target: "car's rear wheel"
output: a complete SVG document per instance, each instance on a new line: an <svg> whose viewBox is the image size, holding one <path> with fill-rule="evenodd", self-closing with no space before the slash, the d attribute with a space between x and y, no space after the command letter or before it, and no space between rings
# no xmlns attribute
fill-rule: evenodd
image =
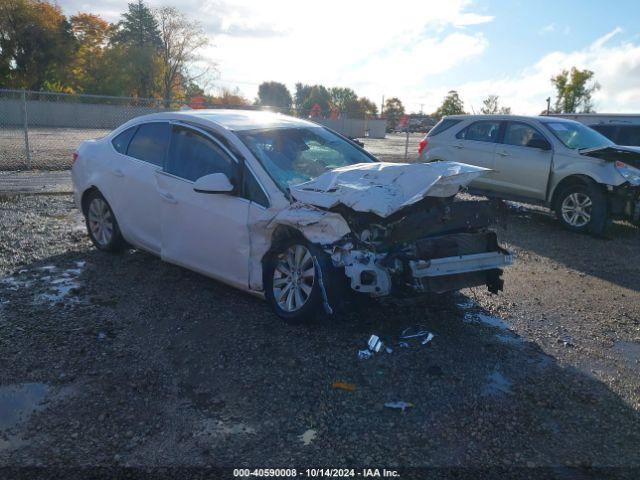
<svg viewBox="0 0 640 480"><path fill-rule="evenodd" d="M562 225L569 230L582 233L591 233L597 235L603 234L608 224L607 203L605 194L597 184L591 184L575 183L563 188L557 198L556 205L556 214Z"/></svg>
<svg viewBox="0 0 640 480"><path fill-rule="evenodd" d="M265 261L265 295L273 311L284 320L294 323L301 323L312 320L325 311L325 301L329 303L329 293L328 285L330 277L334 274L330 259L325 253L300 238L291 238L274 249Z"/></svg>
<svg viewBox="0 0 640 480"><path fill-rule="evenodd" d="M121 233L115 216L109 204L99 191L96 190L89 193L85 201L85 219L88 233L91 240L98 249L105 251L114 252L120 251L127 245Z"/></svg>

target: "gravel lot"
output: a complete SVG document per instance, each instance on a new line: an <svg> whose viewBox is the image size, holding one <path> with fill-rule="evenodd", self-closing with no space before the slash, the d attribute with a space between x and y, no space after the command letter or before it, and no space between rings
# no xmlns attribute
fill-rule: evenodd
<svg viewBox="0 0 640 480"><path fill-rule="evenodd" d="M136 250L115 257L92 249L70 196L5 197L0 203L0 412L0 465L83 466L226 466L230 467L369 466L551 467L556 478L605 478L591 467L623 467L606 474L637 479L640 462L640 303L640 231L625 224L615 224L609 241L564 232L549 216L533 211L511 212L501 221L500 238L516 255L515 265L505 273L506 292L494 297L479 289L419 305L375 305L345 317L307 327L283 325L269 310L265 302ZM436 335L428 346L398 347L402 330L419 324ZM394 348L364 361L356 357L374 332ZM383 407L393 400L413 403L404 413ZM356 385L354 392L331 388L336 380Z"/></svg>

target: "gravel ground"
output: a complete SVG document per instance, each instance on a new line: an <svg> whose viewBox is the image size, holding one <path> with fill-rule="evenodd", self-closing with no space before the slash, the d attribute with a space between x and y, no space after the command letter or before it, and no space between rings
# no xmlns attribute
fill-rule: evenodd
<svg viewBox="0 0 640 480"><path fill-rule="evenodd" d="M512 212L501 222L500 238L516 255L515 264L505 272L505 292L493 297L479 288L423 304L403 305L383 304L365 308L348 316L307 327L287 326L271 313L263 301L138 251L113 256L92 249L70 196L9 197L0 201L0 412L0 465L189 467L212 465L234 467L348 466L549 467L560 478L596 478L590 467L623 467L606 474L636 479L640 462L640 302L640 231L625 224L615 224L609 241L564 232L549 216L534 211ZM399 347L401 331L419 324L436 335L430 344ZM374 332L394 348L363 361L357 355ZM409 402L414 405L403 412L383 407L389 401ZM355 392L331 388L338 381L355 384Z"/></svg>

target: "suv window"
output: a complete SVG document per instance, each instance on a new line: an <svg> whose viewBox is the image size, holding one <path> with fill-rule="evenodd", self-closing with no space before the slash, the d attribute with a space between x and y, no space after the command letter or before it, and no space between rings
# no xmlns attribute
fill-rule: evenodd
<svg viewBox="0 0 640 480"><path fill-rule="evenodd" d="M203 176L214 173L225 173L233 183L235 175L235 162L215 142L203 135L191 129L174 125L167 163L166 171L171 174L188 180L194 181Z"/></svg>
<svg viewBox="0 0 640 480"><path fill-rule="evenodd" d="M618 135L618 139L617 143L620 145L633 146L640 146L640 125L627 126L621 126Z"/></svg>
<svg viewBox="0 0 640 480"><path fill-rule="evenodd" d="M547 142L543 135L538 132L535 128L524 123L516 122L508 122L505 132L503 143L509 145L528 147L530 141L535 139Z"/></svg>
<svg viewBox="0 0 640 480"><path fill-rule="evenodd" d="M132 140L130 142L127 151L127 155L151 163L162 167L164 158L168 145L170 128L169 124L164 122L154 122L140 125Z"/></svg>
<svg viewBox="0 0 640 480"><path fill-rule="evenodd" d="M134 126L122 132L118 135L112 140L112 144L116 151L122 154L126 154L130 142L138 127Z"/></svg>
<svg viewBox="0 0 640 480"><path fill-rule="evenodd" d="M269 204L267 197L263 191L253 173L245 165L243 179L243 197L251 201L268 208Z"/></svg>
<svg viewBox="0 0 640 480"><path fill-rule="evenodd" d="M443 119L428 132L427 137L431 137L443 132L448 129L462 121L459 119L447 119Z"/></svg>
<svg viewBox="0 0 640 480"><path fill-rule="evenodd" d="M460 139L496 143L500 125L500 121L478 121L473 123L461 131L456 136L456 138Z"/></svg>

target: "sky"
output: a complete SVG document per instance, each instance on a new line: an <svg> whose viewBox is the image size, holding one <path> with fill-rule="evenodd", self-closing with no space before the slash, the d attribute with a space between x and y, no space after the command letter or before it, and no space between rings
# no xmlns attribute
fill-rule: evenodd
<svg viewBox="0 0 640 480"><path fill-rule="evenodd" d="M173 5L201 23L211 42L201 55L215 65L217 71L209 89L236 88L253 101L261 81L279 81L286 84L293 94L295 82L347 87L379 104L383 98L399 97L408 112L433 113L449 90L458 90L468 112L478 112L487 94L499 95L501 105L510 106L514 114L537 114L546 108L546 98L555 94L549 78L573 66L593 70L600 88L594 95L595 110L599 112L640 112L640 10L636 0L618 0L607 2L595 0L438 0L393 2L372 0L146 0L150 6ZM56 0L66 15L72 15L80 11L98 14L114 23L126 9L127 0Z"/></svg>

